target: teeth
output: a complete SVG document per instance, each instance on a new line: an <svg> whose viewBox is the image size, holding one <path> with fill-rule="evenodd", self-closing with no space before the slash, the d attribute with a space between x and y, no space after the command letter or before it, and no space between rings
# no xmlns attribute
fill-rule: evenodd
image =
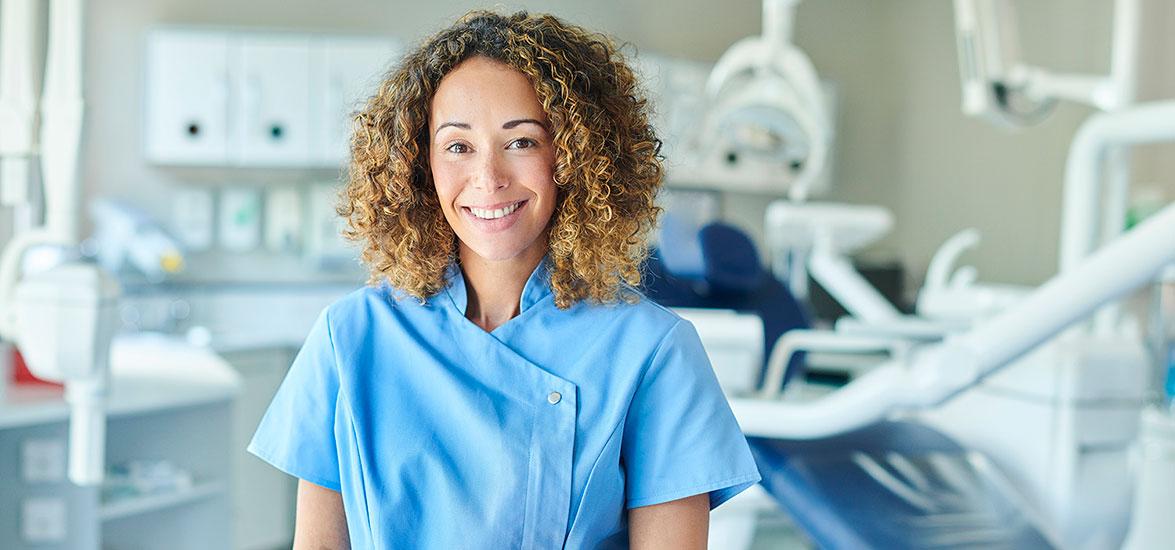
<svg viewBox="0 0 1175 550"><path fill-rule="evenodd" d="M516 210L522 203L520 201L519 203L515 203L505 208L502 208L491 210L470 207L470 211L477 217L481 219L497 219L508 215Z"/></svg>

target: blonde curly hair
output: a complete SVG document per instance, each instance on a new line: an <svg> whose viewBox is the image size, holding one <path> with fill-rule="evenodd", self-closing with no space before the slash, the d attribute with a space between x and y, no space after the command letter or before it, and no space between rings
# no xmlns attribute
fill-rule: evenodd
<svg viewBox="0 0 1175 550"><path fill-rule="evenodd" d="M640 267L648 253L646 237L660 212L654 201L662 182L661 144L649 122L649 105L640 92L637 79L612 40L548 15L513 14L473 11L426 40L394 69L355 119L349 175L337 212L349 222L344 237L362 243L362 259L371 269L370 285L385 280L403 292L425 301L445 287L445 269L456 259L457 239L442 212L428 166L429 105L442 78L465 59L480 55L514 67L530 79L551 126L555 150L554 178L558 197L549 228L550 280L557 306L564 309L584 299L604 304L638 299L626 288L640 285Z"/></svg>

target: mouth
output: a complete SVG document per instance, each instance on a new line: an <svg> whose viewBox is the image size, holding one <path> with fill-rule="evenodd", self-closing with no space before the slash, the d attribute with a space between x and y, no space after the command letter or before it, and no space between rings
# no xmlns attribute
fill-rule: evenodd
<svg viewBox="0 0 1175 550"><path fill-rule="evenodd" d="M528 202L527 199L510 203L483 208L466 206L461 208L467 213L480 220L491 221L506 218L520 209Z"/></svg>

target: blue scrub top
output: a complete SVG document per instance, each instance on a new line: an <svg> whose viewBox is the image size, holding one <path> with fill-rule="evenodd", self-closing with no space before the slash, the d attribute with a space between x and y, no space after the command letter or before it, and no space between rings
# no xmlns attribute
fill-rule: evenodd
<svg viewBox="0 0 1175 550"><path fill-rule="evenodd" d="M761 479L746 442L720 389L694 327L674 313L642 297L637 304L597 305L582 302L564 311L555 306L544 260L524 285L519 315L488 333L466 318L465 282L456 264L449 269L447 289L423 304L385 285L360 289L332 304L321 313L261 422L247 450L289 474L341 493L353 548L627 548L627 509L708 493L712 509Z"/></svg>

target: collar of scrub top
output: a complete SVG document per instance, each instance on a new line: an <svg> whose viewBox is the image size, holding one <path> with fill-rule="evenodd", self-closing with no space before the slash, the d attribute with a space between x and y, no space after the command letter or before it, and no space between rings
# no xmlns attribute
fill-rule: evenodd
<svg viewBox="0 0 1175 550"><path fill-rule="evenodd" d="M528 278L521 293L519 315L526 311L552 293L550 286L549 271L549 258L545 255ZM446 272L446 292L459 312L464 316L467 306L467 292L463 275L458 262L454 261L449 266Z"/></svg>

